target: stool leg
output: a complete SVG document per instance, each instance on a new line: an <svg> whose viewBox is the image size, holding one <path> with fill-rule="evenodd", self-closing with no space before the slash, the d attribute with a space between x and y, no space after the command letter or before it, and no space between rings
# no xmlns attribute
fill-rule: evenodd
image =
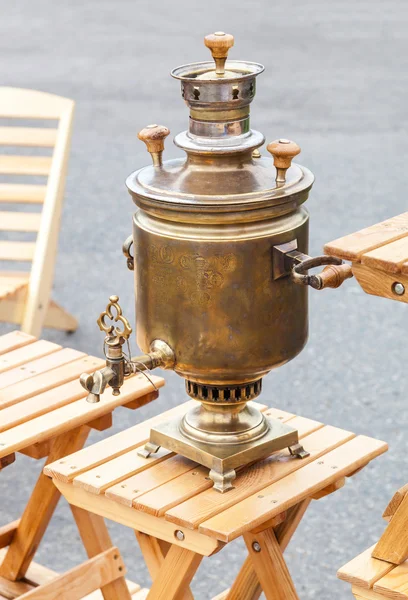
<svg viewBox="0 0 408 600"><path fill-rule="evenodd" d="M179 598L182 592L185 592L198 568L202 560L203 556L191 551L175 545L172 545L165 558L163 564L158 573L147 596L146 600L174 600Z"/></svg>
<svg viewBox="0 0 408 600"><path fill-rule="evenodd" d="M169 548L164 547L162 541L154 537L135 530L135 534L137 539L150 575L153 581L155 580L163 564ZM180 600L194 600L193 594L189 588L180 595Z"/></svg>
<svg viewBox="0 0 408 600"><path fill-rule="evenodd" d="M262 589L256 572L253 565L251 556L248 556L227 595L225 600L258 600L262 593ZM296 529L304 515L311 501L310 499L306 499L289 510L286 520L274 529L275 534L280 546L282 553L286 549Z"/></svg>
<svg viewBox="0 0 408 600"><path fill-rule="evenodd" d="M41 473L34 488L3 562L0 567L0 575L10 580L15 581L24 577L45 532L60 497L60 493L54 485L50 478ZM71 453L81 449L87 438L89 431L88 426L83 426L63 434L55 438L52 444L50 453L47 460L47 464L55 461Z"/></svg>
<svg viewBox="0 0 408 600"><path fill-rule="evenodd" d="M70 505L77 526L84 546L86 550L88 557L91 558L113 547L113 544L104 520L101 516L93 514L76 506ZM132 600L124 577L120 577L114 581L102 587L101 590L104 600Z"/></svg>
<svg viewBox="0 0 408 600"><path fill-rule="evenodd" d="M244 534L244 538L256 573L267 600L299 600L280 547L273 529L269 529L256 534L250 533Z"/></svg>

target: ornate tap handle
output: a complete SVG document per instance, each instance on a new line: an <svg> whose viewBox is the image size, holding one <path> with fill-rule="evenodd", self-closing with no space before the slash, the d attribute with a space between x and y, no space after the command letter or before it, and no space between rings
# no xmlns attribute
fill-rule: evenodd
<svg viewBox="0 0 408 600"><path fill-rule="evenodd" d="M105 311L101 313L97 321L99 328L106 333L110 344L118 344L123 345L129 338L132 332L132 329L127 319L123 316L122 309L119 304L119 298L116 294L109 297L109 302L106 307ZM117 322L121 323L123 327L121 329L119 325L114 326ZM109 318L110 324L104 320Z"/></svg>

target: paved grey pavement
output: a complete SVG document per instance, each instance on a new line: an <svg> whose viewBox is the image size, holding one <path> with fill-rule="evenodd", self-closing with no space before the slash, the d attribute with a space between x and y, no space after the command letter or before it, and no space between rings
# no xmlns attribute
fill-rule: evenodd
<svg viewBox="0 0 408 600"><path fill-rule="evenodd" d="M164 123L175 133L187 126L187 111L180 97L179 86L168 74L175 65L208 57L201 38L208 32L223 29L237 36L232 57L264 62L267 71L258 80L257 98L252 107L252 124L271 140L281 136L295 139L302 147L301 161L317 175L308 205L311 215L311 253L320 253L323 243L406 210L406 159L408 148L406 99L408 86L407 0L331 0L290 0L286 2L224 0L157 2L116 0L53 2L49 0L0 0L2 11L0 22L0 84L41 89L74 98L78 102L55 280L55 298L79 317L80 325L74 336L46 330L45 338L92 353L100 353L102 337L94 321L111 293L119 293L126 314L133 316L133 283L121 253L121 243L130 234L133 205L124 187L124 179L133 170L150 161L144 147L135 133L150 121ZM407 386L405 376L407 314L405 305L366 296L352 280L339 290L310 294L310 340L304 352L288 365L270 374L265 380L263 401L286 410L389 441L390 450L334 495L313 504L286 554L301 599L322 597L344 600L352 596L347 585L336 580L336 569L375 541L383 529L382 510L395 489L406 481ZM62 502L38 553L39 559L60 570L74 566L84 554L67 506ZM204 562L193 584L197 600L202 600L224 589L246 555L242 543L233 543L223 552ZM38 472L38 464L19 456L17 465L6 470L0 477L1 522L16 517ZM117 410L113 432L177 404L184 399L182 380L171 374L158 402L139 411ZM150 579L143 565L132 532L114 524L112 532L125 557L131 577L148 586ZM166 157L180 155L168 139Z"/></svg>

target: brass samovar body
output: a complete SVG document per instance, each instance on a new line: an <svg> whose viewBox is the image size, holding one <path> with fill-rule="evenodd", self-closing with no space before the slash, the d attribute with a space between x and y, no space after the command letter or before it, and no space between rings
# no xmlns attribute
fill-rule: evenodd
<svg viewBox="0 0 408 600"><path fill-rule="evenodd" d="M162 446L208 467L216 489L223 491L230 489L237 469L287 446L299 458L309 454L299 443L297 431L290 425L265 417L251 401L260 395L262 379L268 372L294 358L304 347L308 334L308 284L316 288L335 287L348 275L340 269L318 276L306 275L308 268L324 264L340 264L337 259L308 257L308 214L303 205L313 184L313 176L309 170L290 161L301 151L297 144L281 138L266 146L272 157L261 155L258 149L265 143L264 135L250 128L249 107L255 95L256 78L265 69L258 63L226 60L228 49L234 44L232 36L219 32L204 38L216 62L193 63L176 68L171 74L181 82L182 96L190 110L189 128L175 137L174 143L185 152L185 157L163 162L164 139L170 133L166 127L151 124L138 134L152 156L153 164L130 175L126 183L137 209L133 219L133 235L125 242L124 251L135 274L137 343L145 354L132 363L142 369L159 366L172 369L185 379L187 394L198 402L184 416L157 425L151 430L150 441L141 454L148 456ZM107 338L115 362L126 335L114 335L102 320L102 328L112 336ZM89 376L82 382L97 402L102 389L100 381ZM119 391L116 362L106 371ZM110 306L118 307L115 296L104 315L112 316Z"/></svg>

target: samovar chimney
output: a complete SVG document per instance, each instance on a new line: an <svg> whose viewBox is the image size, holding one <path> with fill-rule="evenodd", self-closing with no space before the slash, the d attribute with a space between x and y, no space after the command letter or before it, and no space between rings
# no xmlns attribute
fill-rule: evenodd
<svg viewBox="0 0 408 600"><path fill-rule="evenodd" d="M106 332L107 366L99 375L85 376L82 383L90 393L90 401L97 401L101 389L110 384L117 392L127 373L159 366L172 369L185 379L187 393L198 405L181 418L155 426L142 455L148 456L162 446L208 467L215 488L222 492L231 488L237 469L288 446L296 457L308 456L307 450L299 444L297 431L289 425L266 417L250 402L261 393L262 379L268 372L294 358L303 349L308 333L307 286L316 288L337 287L351 275L350 267L331 257L324 256L312 258L308 256L308 214L304 207L314 180L311 171L291 161L301 152L296 142L280 138L266 146L271 156L262 156L259 149L265 142L264 135L250 128L250 105L255 96L257 76L265 70L261 64L227 59L228 50L234 45L234 37L218 31L204 38L214 60L183 65L172 70L172 76L180 81L182 96L190 111L188 130L176 135L174 143L186 153L186 157L163 161L164 140L170 133L168 128L160 125L148 125L137 136L145 143L153 163L130 175L126 183L137 208L133 222L133 233L123 245L128 267L135 271L137 341L144 354L130 361L120 349L128 338L130 326L122 316L117 297L112 297L98 324ZM307 270L320 265L329 265L320 275L309 275ZM107 324L105 320L113 319L112 305L123 328Z"/></svg>

